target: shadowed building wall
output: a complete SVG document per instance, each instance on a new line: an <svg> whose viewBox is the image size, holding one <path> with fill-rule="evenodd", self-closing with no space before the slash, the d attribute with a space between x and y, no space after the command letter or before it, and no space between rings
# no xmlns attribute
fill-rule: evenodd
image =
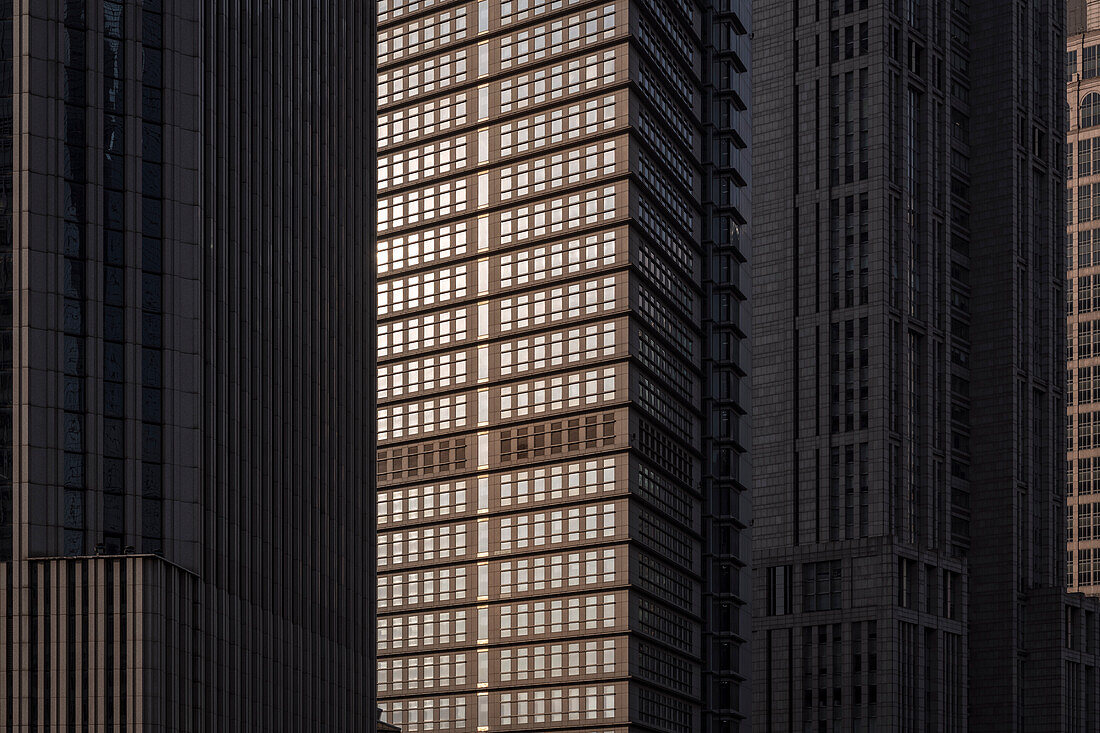
<svg viewBox="0 0 1100 733"><path fill-rule="evenodd" d="M1064 592L1064 198L1063 5L1057 2L884 2L877 0L763 2L754 7L755 34L754 406L758 414L754 445L754 597L765 599L754 607L754 729L760 731L1069 731L1097 726L1096 604Z"/></svg>
<svg viewBox="0 0 1100 733"><path fill-rule="evenodd" d="M0 149L11 148L5 214L12 224L0 247L9 303L8 359L0 359L0 395L11 409L7 483L0 486L0 601L3 605L0 724L26 730L79 730L93 727L162 730L370 730L374 719L373 308L373 12L356 2L221 4L148 0L18 0L0 4L8 114Z"/></svg>

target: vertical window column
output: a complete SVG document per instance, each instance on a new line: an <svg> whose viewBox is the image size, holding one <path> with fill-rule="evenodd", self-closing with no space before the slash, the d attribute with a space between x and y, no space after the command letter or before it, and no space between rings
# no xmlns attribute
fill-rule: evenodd
<svg viewBox="0 0 1100 733"><path fill-rule="evenodd" d="M162 210L163 200L163 74L163 22L161 0L144 0L142 28L143 73L142 84L142 290L141 299L142 335L142 429L141 516L142 552L162 552L163 476L162 452L163 420L162 366L163 286L162 276L163 236Z"/></svg>
<svg viewBox="0 0 1100 733"><path fill-rule="evenodd" d="M84 0L67 0L65 6L63 90L65 127L63 144L64 210L63 355L63 492L63 554L80 555L86 552L85 534L86 520L85 430L86 426L85 379L86 255L85 251L86 197L86 36ZM5 342L5 364L10 376L11 362L11 288L11 238L9 229L6 239L5 263L7 288L4 312L0 316L8 326ZM10 451L11 442L10 425L10 381L6 381L8 392L7 434L1 437L5 450Z"/></svg>
<svg viewBox="0 0 1100 733"><path fill-rule="evenodd" d="M123 551L125 526L125 275L125 137L124 4L117 0L103 0L103 102L104 106L103 123L103 235L104 257L102 269L103 297L103 359L102 370L103 439L102 511L103 549L108 555Z"/></svg>

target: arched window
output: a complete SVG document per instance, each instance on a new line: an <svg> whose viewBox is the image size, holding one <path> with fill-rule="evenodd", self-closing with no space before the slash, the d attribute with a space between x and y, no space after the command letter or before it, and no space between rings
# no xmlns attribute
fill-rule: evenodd
<svg viewBox="0 0 1100 733"><path fill-rule="evenodd" d="M1080 127L1083 128L1100 125L1100 94L1096 93L1088 93L1082 102L1080 108Z"/></svg>

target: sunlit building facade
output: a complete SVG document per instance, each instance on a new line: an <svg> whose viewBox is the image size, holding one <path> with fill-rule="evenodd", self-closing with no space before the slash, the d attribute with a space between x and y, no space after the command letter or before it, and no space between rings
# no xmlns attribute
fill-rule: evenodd
<svg viewBox="0 0 1100 733"><path fill-rule="evenodd" d="M379 701L387 720L407 731L739 731L748 713L747 443L749 102L748 3L699 6L670 0L507 2L380 2L378 8L378 353Z"/></svg>

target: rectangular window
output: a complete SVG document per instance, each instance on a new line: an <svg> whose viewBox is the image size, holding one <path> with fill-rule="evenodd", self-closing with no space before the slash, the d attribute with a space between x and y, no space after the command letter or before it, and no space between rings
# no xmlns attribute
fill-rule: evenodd
<svg viewBox="0 0 1100 733"><path fill-rule="evenodd" d="M791 613L791 565L767 568L768 596L768 604L767 611L768 615L785 615Z"/></svg>
<svg viewBox="0 0 1100 733"><path fill-rule="evenodd" d="M488 86L482 86L478 88L478 120L481 121L489 119L489 90Z"/></svg>

